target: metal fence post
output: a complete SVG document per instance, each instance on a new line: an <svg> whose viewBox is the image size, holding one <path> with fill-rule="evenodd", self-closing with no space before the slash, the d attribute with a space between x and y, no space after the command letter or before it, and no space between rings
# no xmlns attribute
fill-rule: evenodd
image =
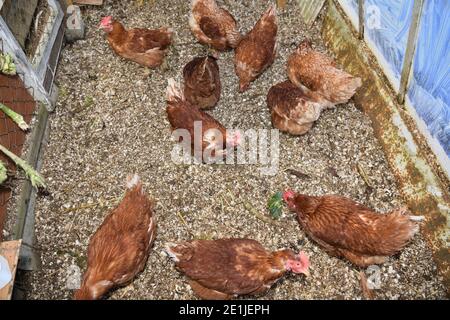
<svg viewBox="0 0 450 320"><path fill-rule="evenodd" d="M358 0L358 7L359 23L359 27L358 32L359 30L359 39L363 39L364 38L364 34L365 12L365 0Z"/></svg>
<svg viewBox="0 0 450 320"><path fill-rule="evenodd" d="M407 45L404 58L401 76L399 91L397 99L400 104L404 104L410 78L412 75L412 67L415 54L416 50L417 41L419 33L422 14L424 3L425 0L415 0L413 9L412 18L411 24L408 37Z"/></svg>

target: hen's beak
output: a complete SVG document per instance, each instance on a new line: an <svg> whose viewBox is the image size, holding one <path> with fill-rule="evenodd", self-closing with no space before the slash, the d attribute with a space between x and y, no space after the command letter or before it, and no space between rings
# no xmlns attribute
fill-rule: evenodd
<svg viewBox="0 0 450 320"><path fill-rule="evenodd" d="M306 270L302 273L306 276L304 277L310 277L310 273L309 269Z"/></svg>

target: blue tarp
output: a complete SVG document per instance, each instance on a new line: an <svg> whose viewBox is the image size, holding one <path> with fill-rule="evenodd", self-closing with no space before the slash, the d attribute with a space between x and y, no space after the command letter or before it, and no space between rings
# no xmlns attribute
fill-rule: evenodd
<svg viewBox="0 0 450 320"><path fill-rule="evenodd" d="M400 80L401 73L411 20L414 1L408 0L387 1L383 0L365 0L366 17L365 22L365 36L368 41L372 41L388 63L391 70L397 80ZM373 22L379 12L379 25Z"/></svg>
<svg viewBox="0 0 450 320"><path fill-rule="evenodd" d="M448 157L450 157L450 1L446 0L426 0L423 14L421 22L420 31L414 64L413 77L409 89L408 96L417 112L427 125L431 135L439 141Z"/></svg>
<svg viewBox="0 0 450 320"><path fill-rule="evenodd" d="M413 76L409 86L408 99L420 118L424 121L431 136L436 139L450 159L450 0L425 0L416 52L414 62ZM411 20L414 0L365 0L365 39L374 46L378 54L382 56L387 64L388 71L399 83ZM349 14L356 14L358 5L356 0L339 0ZM375 28L371 27L376 9L380 13L379 25Z"/></svg>

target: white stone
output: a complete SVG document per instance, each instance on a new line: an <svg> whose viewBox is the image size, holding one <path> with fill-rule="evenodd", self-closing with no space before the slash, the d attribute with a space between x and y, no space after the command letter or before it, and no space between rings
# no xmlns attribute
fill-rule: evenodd
<svg viewBox="0 0 450 320"><path fill-rule="evenodd" d="M66 29L65 33L66 41L73 42L77 40L84 39L85 30L85 26L84 22L82 18L81 12L79 6L72 5L67 8L67 14Z"/></svg>

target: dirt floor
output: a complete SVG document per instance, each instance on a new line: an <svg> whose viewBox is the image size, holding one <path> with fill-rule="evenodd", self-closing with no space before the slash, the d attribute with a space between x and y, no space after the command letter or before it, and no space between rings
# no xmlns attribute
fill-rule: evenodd
<svg viewBox="0 0 450 320"><path fill-rule="evenodd" d="M42 171L48 182L50 195L38 199L36 214L37 247L41 253L43 265L41 271L28 273L25 283L29 299L68 299L74 292L65 286L69 271L74 264L84 270L86 263L86 249L89 239L108 212L123 195L125 178L128 173L140 173L149 194L157 200L158 235L146 269L133 283L112 293L110 299L186 299L195 298L184 276L177 272L162 250L164 242L198 238L247 237L256 239L272 250L287 247L305 250L312 259L311 277L288 275L261 298L272 299L363 299L359 278L359 270L345 261L330 257L304 235L293 214L286 212L278 222L270 223L257 216L269 217L266 207L268 198L276 192L288 188L313 195L334 194L344 195L383 212L402 204L395 182L373 132L369 118L351 103L324 112L311 131L302 137L280 134L280 166L278 174L272 177L260 175L259 165L178 165L171 162L170 153L173 147L165 111L165 92L168 77L180 78L182 67L195 56L206 54L206 49L196 42L188 27L189 1L157 1L148 1L140 8L135 1L107 1L103 7L90 7L82 11L87 25L86 39L64 48L56 81L62 92L56 110L51 117L51 128ZM287 10L279 14L279 54L274 64L243 94L238 94L238 83L234 72L232 52L222 54L219 60L223 90L219 104L211 113L227 127L246 129L272 127L266 102L266 94L272 85L286 79L285 65L289 54L304 37L310 37L317 48L324 50L319 31L320 20L312 30L307 30L301 20L296 1L290 1ZM424 239L419 234L402 253L392 258L381 267L381 288L375 291L376 298L389 299L445 298L445 290ZM167 67L148 71L136 64L123 60L113 53L98 26L101 16L112 15L129 27L150 27L171 26L176 32L176 42L167 55ZM242 32L247 32L267 7L267 1L229 1L217 1L230 10L237 20ZM372 188L368 188L358 169L358 165L367 172ZM309 177L299 178L287 173L288 168L306 173Z"/></svg>

